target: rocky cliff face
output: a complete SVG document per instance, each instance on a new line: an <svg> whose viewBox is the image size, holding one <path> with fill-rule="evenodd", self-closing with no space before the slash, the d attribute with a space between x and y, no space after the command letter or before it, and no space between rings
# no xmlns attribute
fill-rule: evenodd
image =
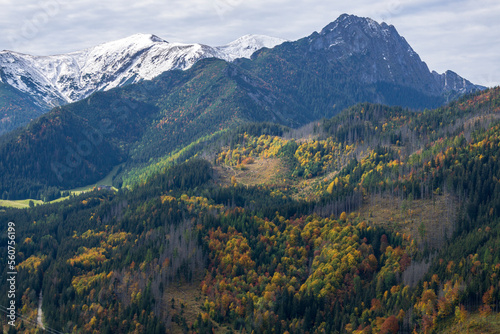
<svg viewBox="0 0 500 334"><path fill-rule="evenodd" d="M453 91L460 94L485 88L473 84L451 71L441 74L431 72L425 63L393 26L385 23L380 24L369 18L365 18L344 14L335 21L326 26L320 33L315 33L309 37L310 52L323 51L330 61L337 61L350 70L350 74L355 76L362 82L368 83L387 82L417 89L431 95L449 94Z"/></svg>
<svg viewBox="0 0 500 334"><path fill-rule="evenodd" d="M461 95L480 89L484 89L486 87L479 86L472 83L464 78L463 78L456 73L449 70L444 73L440 74L434 71L432 73L439 87L443 88L443 93L448 95L448 99L452 99Z"/></svg>

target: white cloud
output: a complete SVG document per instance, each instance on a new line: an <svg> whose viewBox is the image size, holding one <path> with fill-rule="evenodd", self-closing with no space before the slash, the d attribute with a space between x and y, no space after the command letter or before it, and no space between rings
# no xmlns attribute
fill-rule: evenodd
<svg viewBox="0 0 500 334"><path fill-rule="evenodd" d="M42 55L69 52L127 36L139 32L155 34L169 41L184 42L199 42L211 45L221 45L249 33L265 34L290 39L297 39L319 30L343 13L365 16L394 25L431 69L441 72L450 69L474 82L490 86L500 84L500 66L498 59L500 52L500 3L496 0L385 0L379 1L357 0L349 1L305 0L147 0L140 1L119 0L83 0L70 2L66 0L32 0L20 6L13 0L0 0L1 11L0 16L0 49L13 49L17 51Z"/></svg>

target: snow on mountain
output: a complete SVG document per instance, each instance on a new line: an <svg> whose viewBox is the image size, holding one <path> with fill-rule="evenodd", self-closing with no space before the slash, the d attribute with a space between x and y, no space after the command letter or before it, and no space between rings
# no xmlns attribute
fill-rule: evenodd
<svg viewBox="0 0 500 334"><path fill-rule="evenodd" d="M214 48L203 44L192 44L170 43L154 35L146 34L136 34L122 39L106 43L84 50L61 55L45 56L35 56L9 51L0 51L0 80L32 96L37 104L46 108L81 100L96 91L109 89L153 78L168 70L180 69L184 70L189 68L200 59L214 57L230 61L243 57L249 58L253 52L263 47L273 47L285 41L282 39L258 35L248 35L226 45Z"/></svg>
<svg viewBox="0 0 500 334"><path fill-rule="evenodd" d="M281 44L287 40L279 38L272 37L261 35L245 35L234 41L226 45L217 47L215 48L225 55L225 60L229 61L233 61L238 58L249 58L256 51L263 48L272 48L277 45Z"/></svg>

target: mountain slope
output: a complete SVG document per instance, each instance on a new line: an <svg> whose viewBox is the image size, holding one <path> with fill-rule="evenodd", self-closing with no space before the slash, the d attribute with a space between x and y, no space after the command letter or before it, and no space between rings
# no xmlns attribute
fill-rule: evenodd
<svg viewBox="0 0 500 334"><path fill-rule="evenodd" d="M22 92L7 84L0 82L0 134L8 132L16 128L21 124L25 124L38 117L45 112L43 109L33 103L31 98L29 95Z"/></svg>
<svg viewBox="0 0 500 334"><path fill-rule="evenodd" d="M96 181L108 174L107 166L119 164L121 157L120 152L110 145L107 139L102 137L101 132L84 119L64 110L58 110L48 114L44 115L33 122L22 131L16 130L2 137L2 141L0 145L1 168L3 172L0 182L2 191L2 199L25 197L26 198L43 198L49 193L53 193L51 186L63 183L69 186L79 184L77 180ZM65 143L57 146L56 143Z"/></svg>
<svg viewBox="0 0 500 334"><path fill-rule="evenodd" d="M262 50L255 53L252 61L240 60L241 66L256 74L278 90L283 91L296 98L297 103L309 104L316 100L321 106L318 117L328 117L355 102L363 101L405 106L417 109L437 107L449 99L464 93L484 89L484 87L474 85L457 75L453 80L444 80L453 76L449 74L440 75L431 73L426 65L407 43L405 39L398 34L395 28L384 23L380 24L370 19L344 14L320 31L295 42L284 43L270 50ZM448 81L454 81L451 86Z"/></svg>
<svg viewBox="0 0 500 334"><path fill-rule="evenodd" d="M461 94L485 88L473 84L451 71L439 75L434 71L430 73L428 67L420 58L403 37L399 35L394 26L384 23L380 24L369 18L363 18L345 14L339 17L336 21L328 25L317 35L313 34L309 37L312 50L329 50L330 54L329 61L337 60L344 64L348 62L354 63L355 72L357 72L359 81L368 83L381 82L388 82L416 89L430 95L442 95L454 91Z"/></svg>

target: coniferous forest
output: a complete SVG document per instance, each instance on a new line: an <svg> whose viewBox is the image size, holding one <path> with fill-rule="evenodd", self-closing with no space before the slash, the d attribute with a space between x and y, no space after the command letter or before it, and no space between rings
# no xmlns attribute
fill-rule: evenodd
<svg viewBox="0 0 500 334"><path fill-rule="evenodd" d="M438 109L419 111L366 103L347 108L335 116L294 129L271 123L236 122L236 126L188 146L165 159L144 164L133 173L120 174L118 190L96 187L91 191L70 195L61 201L35 205L27 209L1 208L0 227L15 222L17 283L15 299L18 315L15 327L8 326L5 315L0 321L5 330L37 334L39 307L43 312L42 321L47 332L68 333L441 333L494 333L500 331L500 88L495 88L465 96ZM127 143L123 134L135 128L126 121L114 139L104 137L94 165L82 164L72 170L93 182L100 167L121 163ZM0 285L0 304L3 313L9 302L7 283ZM8 280L8 257L0 256L1 282ZM26 185L26 191L46 193L48 185ZM7 234L1 233L2 254L7 254ZM71 123L71 114L61 112L59 121ZM26 145L36 144L34 137L24 138ZM49 132L46 136L64 136L61 132ZM17 158L1 155L5 163ZM49 117L38 124L55 121ZM45 135L41 128L31 132Z"/></svg>

